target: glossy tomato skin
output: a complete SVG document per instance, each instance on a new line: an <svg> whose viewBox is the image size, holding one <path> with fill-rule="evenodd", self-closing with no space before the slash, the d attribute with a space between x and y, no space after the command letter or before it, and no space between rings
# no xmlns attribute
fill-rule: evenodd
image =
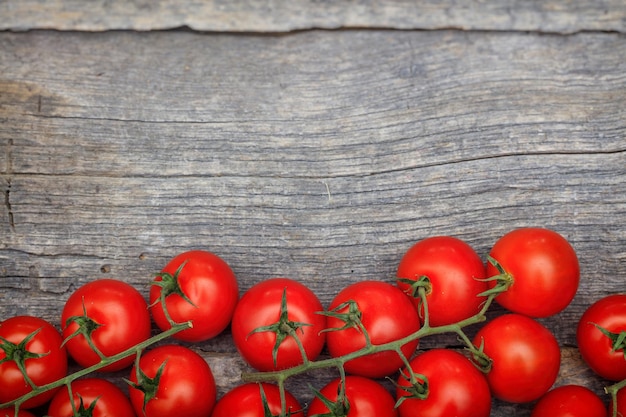
<svg viewBox="0 0 626 417"><path fill-rule="evenodd" d="M276 342L276 333L269 331L251 333L256 329L278 323L280 316L283 293L286 289L287 310L289 321L309 324L298 328L296 332L309 360L313 360L317 358L323 349L326 335L323 331L326 326L326 318L318 313L323 311L323 306L315 294L306 286L290 278L272 278L258 283L249 289L242 297L236 308L232 322L232 334L234 343L241 356L254 368L261 371L268 371L287 368L303 363L303 358L295 340L289 336L282 341L278 350L275 367L272 352Z"/></svg>
<svg viewBox="0 0 626 417"><path fill-rule="evenodd" d="M576 385L564 385L553 389L543 396L534 407L530 417L607 417L607 410L601 398L588 388Z"/></svg>
<svg viewBox="0 0 626 417"><path fill-rule="evenodd" d="M369 334L372 344L382 344L400 339L418 331L420 327L419 317L410 299L402 290L391 284L379 281L362 281L349 285L338 293L330 304L329 311L333 310L350 300L355 301L361 313L361 322ZM385 351L346 361L344 368L348 373L373 378L380 378L394 373L403 367L403 361L395 351ZM331 356L336 358L363 348L366 344L365 336L360 330L352 327L342 330L332 330L327 333L327 347ZM417 348L419 340L415 339L402 346L402 351L406 358L410 358ZM328 329L338 329L344 326L346 322L334 317L329 317L327 324ZM348 307L344 307L339 313L347 312Z"/></svg>
<svg viewBox="0 0 626 417"><path fill-rule="evenodd" d="M28 335L38 330L37 334L26 344L26 351L38 354L45 354L45 356L29 359L25 361L26 372L33 383L39 386L53 382L66 376L68 368L68 359L66 349L62 345L62 337L55 327L43 319L31 316L15 316L0 323L0 337L18 346ZM14 361L8 361L0 364L0 404L12 401L32 391ZM57 389L43 393L25 402L21 408L33 408L43 404L53 397ZM6 352L0 348L0 360L6 359ZM0 339L0 345L5 343Z"/></svg>
<svg viewBox="0 0 626 417"><path fill-rule="evenodd" d="M478 295L488 289L487 283L484 279L486 272L484 263L471 246L458 238L446 236L436 236L427 238L416 243L404 254L398 266L397 277L416 280L423 276L428 278L431 288L427 295L430 325L438 326L456 323L477 314L486 298ZM420 308L420 316L423 322L423 310L419 297L413 299L416 308ZM404 291L410 291L409 285L398 281L398 286Z"/></svg>
<svg viewBox="0 0 626 417"><path fill-rule="evenodd" d="M560 349L557 341L553 334L545 327L535 320L523 315L511 313L497 317L489 322L478 331L473 340L474 345L479 346L484 345L484 353L493 361L490 372L485 374L493 396L512 403L523 403L537 400L549 390L556 380L560 366Z"/></svg>
<svg viewBox="0 0 626 417"><path fill-rule="evenodd" d="M0 417L35 417L35 415L28 411L24 410L19 410L17 416L14 412L14 408L2 408L4 409L0 409Z"/></svg>
<svg viewBox="0 0 626 417"><path fill-rule="evenodd" d="M71 317L79 317L84 315L83 305L89 318L101 326L92 332L92 340L96 347L106 356L112 356L148 339L151 331L151 324L147 303L139 291L129 284L119 280L105 278L96 280L83 285L70 295L64 306L61 317L61 325L64 338L69 338L78 328L78 324L67 321ZM89 345L86 338L82 335L77 335L66 342L67 349L72 358L83 367L88 367L100 362L100 357ZM118 371L130 366L134 360L133 355L104 367L99 371L106 372Z"/></svg>
<svg viewBox="0 0 626 417"><path fill-rule="evenodd" d="M496 297L496 301L511 312L523 314L537 318L547 317L558 313L567 307L574 297L578 288L580 276L579 264L576 252L566 239L552 230L540 228L522 228L510 232L501 237L492 248L490 254L513 278L513 285L505 292ZM490 277L500 274L496 267L488 262L486 275ZM490 286L494 286L495 282L491 281Z"/></svg>
<svg viewBox="0 0 626 417"><path fill-rule="evenodd" d="M433 349L420 354L410 361L411 368L415 374L423 375L427 377L428 396L424 399L412 398L404 400L399 407L399 417L489 417L491 408L491 393L484 374L475 367L468 358L457 352L445 349ZM411 387L410 382L401 375L397 382L396 399L409 395L403 387ZM405 369L401 372L408 377L410 373Z"/></svg>
<svg viewBox="0 0 626 417"><path fill-rule="evenodd" d="M229 391L218 401L210 417L265 417L261 393L261 385L271 412L275 417L281 413L281 404L279 388L273 384L264 383L260 384L254 383L247 383L236 387ZM303 409L296 398L290 392L285 391L286 412L292 417L304 417Z"/></svg>
<svg viewBox="0 0 626 417"><path fill-rule="evenodd" d="M179 254L169 261L161 272L174 276L179 268L183 266L177 277L180 288L193 304L191 304L178 294L171 294L166 297L166 307L172 319L178 323L192 321L193 328L184 330L174 335L175 339L191 342L198 342L210 339L221 333L229 324L239 297L239 289L236 277L229 265L221 258L213 253L201 250L193 250ZM163 311L162 305L159 301L162 289L159 285L152 285L150 292L150 302L152 315L158 327L162 330L168 330L171 326ZM161 281L162 277L156 277L155 281Z"/></svg>
<svg viewBox="0 0 626 417"><path fill-rule="evenodd" d="M93 417L136 417L130 401L123 391L111 382L100 378L87 378L77 380L71 383L72 391L75 405L78 410L80 403L80 398L82 398L84 408L88 409L91 404L96 401L96 405L93 411ZM68 390L64 387L55 394L48 408L48 417L73 417L73 412Z"/></svg>
<svg viewBox="0 0 626 417"><path fill-rule="evenodd" d="M150 378L154 378L159 368L165 363L155 397L148 401L145 410L145 417L169 417L174 416L197 417L204 417L209 416L216 402L216 385L211 369L205 360L198 354L187 347L176 345L162 345L142 354L139 364L142 371ZM143 416L144 393L131 386L129 390L129 396L135 412L138 416ZM130 373L129 380L137 384L137 376L135 366Z"/></svg>
<svg viewBox="0 0 626 417"><path fill-rule="evenodd" d="M610 338L601 332L596 325L616 334L626 331L626 294L615 294L604 297L588 307L579 320L577 328L577 342L579 350L583 359L594 372L603 378L615 381L626 379L626 361L623 349L613 350L613 343Z"/></svg>
<svg viewBox="0 0 626 417"><path fill-rule="evenodd" d="M346 417L394 417L399 416L395 407L395 401L390 393L380 383L368 378L348 375L345 379L345 395L349 405L349 411ZM337 401L341 378L336 378L321 389L320 392L325 398L333 402ZM325 404L316 396L311 402L307 412L307 416L323 415L330 412Z"/></svg>

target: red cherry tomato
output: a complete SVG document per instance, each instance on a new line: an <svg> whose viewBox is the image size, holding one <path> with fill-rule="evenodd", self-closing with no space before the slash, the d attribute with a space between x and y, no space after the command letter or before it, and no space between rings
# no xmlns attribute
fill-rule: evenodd
<svg viewBox="0 0 626 417"><path fill-rule="evenodd" d="M596 326L598 326L612 334L617 338L619 334L626 331L626 294L616 294L602 298L590 306L582 315L577 326L577 344L582 357L592 370L601 377L614 381L626 380L626 360L623 341L620 346L614 346L615 341Z"/></svg>
<svg viewBox="0 0 626 417"><path fill-rule="evenodd" d="M248 383L234 388L223 396L217 403L210 417L267 417L264 411L261 390L262 390L272 416L278 416L281 412L281 405L280 392L278 386L267 383L258 384L254 383ZM304 415L302 408L296 398L289 392L285 390L285 412L291 417L303 417Z"/></svg>
<svg viewBox="0 0 626 417"><path fill-rule="evenodd" d="M122 390L111 382L103 379L95 378L86 378L77 380L71 383L72 392L75 406L77 410L81 410L81 398L82 400L82 410L88 410L95 400L96 403L90 416L95 417L135 417L135 413L129 400ZM68 389L64 388L56 393L48 408L48 417L74 417L72 405L70 401Z"/></svg>
<svg viewBox="0 0 626 417"><path fill-rule="evenodd" d="M601 398L588 388L582 386L572 385L564 385L553 389L543 396L534 407L530 417L607 417L607 410Z"/></svg>
<svg viewBox="0 0 626 417"><path fill-rule="evenodd" d="M111 356L120 353L150 338L151 326L147 303L141 294L132 286L122 281L111 279L99 279L83 285L70 295L64 306L61 317L61 324L63 335L66 339L77 331L79 327L78 323L69 318L89 319L96 326L91 335L92 341L104 356ZM88 367L100 362L101 358L91 347L84 335L79 334L67 340L66 346L72 358L83 367ZM100 371L108 372L120 370L130 366L134 360L134 354L104 367Z"/></svg>
<svg viewBox="0 0 626 417"><path fill-rule="evenodd" d="M24 360L27 375L36 386L44 385L65 377L68 369L68 361L66 349L61 346L63 339L57 330L48 322L40 318L29 316L15 316L0 323L0 361L6 360L0 364L0 403L6 403L14 400L32 391L31 387L24 378L15 360L10 360L13 355L9 355L9 360L7 360L7 353L17 347L15 357L16 358L29 353L42 356ZM22 404L22 408L33 408L45 403L53 397L58 388L38 395Z"/></svg>
<svg viewBox="0 0 626 417"><path fill-rule="evenodd" d="M278 339L279 345L275 355L274 351L277 343L277 333L271 330L255 331L261 328L266 328L283 321L293 328L309 360L317 359L323 348L326 335L323 331L326 324L326 318L318 313L323 311L322 304L314 293L304 285L294 280L286 278L273 278L261 282L253 286L244 294L236 308L232 322L232 334L234 343L240 354L250 365L258 370L265 371L288 368L303 363L303 356L294 338L283 331L284 340ZM287 314L281 314L284 294Z"/></svg>
<svg viewBox="0 0 626 417"><path fill-rule="evenodd" d="M486 273L484 264L472 247L460 239L444 236L438 236L425 239L415 244L405 253L400 262L397 273L397 277L413 280L419 280L422 276L427 277L430 288L427 294L427 299L430 325L437 326L455 323L477 314L480 310L485 300L480 294L488 289L487 283L484 279ZM423 321L423 308L419 297L414 297L413 301ZM410 292L410 284L399 281L397 286L406 292Z"/></svg>
<svg viewBox="0 0 626 417"><path fill-rule="evenodd" d="M348 375L345 379L344 396L343 400L347 404L346 408L350 410L344 415L347 417L395 417L398 415L393 397L382 385L375 381L364 377ZM342 402L342 398L338 400L341 381L341 377L332 381L322 388L319 393L327 400L333 403ZM316 396L312 401L307 412L307 416L328 415L329 409L320 398Z"/></svg>
<svg viewBox="0 0 626 417"><path fill-rule="evenodd" d="M348 286L338 293L329 306L329 312L338 309L338 313L347 313L350 307L344 304L349 301L355 302L361 314L360 320L369 335L372 344L378 345L397 340L419 331L420 323L417 312L408 296L394 285L378 281L361 281ZM395 351L385 351L353 359L345 363L344 369L349 373L372 378L380 378L394 373L403 367L404 362ZM349 327L342 330L332 330L327 333L327 345L329 353L333 357L343 356L358 350L366 346L366 338L360 328ZM418 346L418 340L414 339L402 346L402 352L406 358L410 358ZM340 329L347 324L342 318L328 317L327 329Z"/></svg>
<svg viewBox="0 0 626 417"><path fill-rule="evenodd" d="M573 299L577 291L580 277L578 258L570 243L559 234L551 230L539 228L523 228L509 232L498 240L489 254L513 277L513 284L509 289L495 298L499 304L510 311L538 318L551 316L565 309ZM487 267L487 276L492 277L500 273L490 262ZM489 286L493 287L496 283L492 281Z"/></svg>
<svg viewBox="0 0 626 417"><path fill-rule="evenodd" d="M173 283L188 299L175 292L168 294L165 299L166 308L174 322L179 323L191 321L194 328L184 330L174 335L175 339L191 342L205 341L214 337L221 333L229 324L239 297L238 283L234 273L226 262L216 255L209 252L198 250L194 250L179 254L166 265L155 281L163 283L166 277L174 281ZM158 327L162 330L172 328L164 312L160 299L163 289L160 285L152 285L150 292L151 313Z"/></svg>
<svg viewBox="0 0 626 417"><path fill-rule="evenodd" d="M153 396L146 402L144 414L144 400L146 396L143 391L131 386L129 392L130 400L137 415L147 417L170 417L174 416L195 417L204 417L209 416L216 402L216 386L212 372L208 364L200 355L188 348L176 345L162 345L144 353L140 359L139 366L142 372L149 378L154 379L161 367L162 371ZM138 384L137 371L133 366L129 379L133 383Z"/></svg>
<svg viewBox="0 0 626 417"><path fill-rule="evenodd" d="M560 350L556 338L548 329L533 319L519 314L507 314L496 318L489 322L478 331L474 338L473 343L477 346L484 346L484 352L492 361L491 369L486 375L492 394L499 399L514 403L523 403L537 400L549 390L556 380L560 366Z"/></svg>
<svg viewBox="0 0 626 417"><path fill-rule="evenodd" d="M424 399L414 397L403 400L399 407L400 417L411 417L415 416L426 417L489 417L491 408L491 397L490 390L484 375L473 365L469 359L457 352L445 349L433 349L420 354L411 361L411 368L416 376L421 375L426 377L427 383L427 393ZM410 375L405 368L397 382L396 396L398 400L411 395L405 388L413 386L408 379ZM423 382L423 378L418 377L418 381Z"/></svg>

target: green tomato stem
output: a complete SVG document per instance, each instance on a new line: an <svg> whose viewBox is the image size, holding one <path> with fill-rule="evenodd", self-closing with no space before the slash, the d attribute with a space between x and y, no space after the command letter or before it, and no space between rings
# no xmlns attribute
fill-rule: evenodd
<svg viewBox="0 0 626 417"><path fill-rule="evenodd" d="M626 387L626 379L623 380L612 385L608 386L604 388L605 392L611 396L611 403L613 408L612 413L612 417L617 417L618 413L617 408L617 394L622 388Z"/></svg>
<svg viewBox="0 0 626 417"><path fill-rule="evenodd" d="M464 334L462 329L470 325L479 323L486 320L485 313L496 295L489 295L479 313L457 323L446 325L431 327L427 322L417 331L405 337L394 341L381 344L366 343L365 347L340 357L323 359L314 361L310 361L290 368L278 371L256 372L243 372L242 377L243 382L275 382L284 381L293 376L309 372L315 370L333 367L342 368L345 363L350 360L372 354L387 351L400 351L402 346L414 340L437 334L449 333ZM425 292L420 291L423 295L425 298ZM465 335L464 340L469 340Z"/></svg>

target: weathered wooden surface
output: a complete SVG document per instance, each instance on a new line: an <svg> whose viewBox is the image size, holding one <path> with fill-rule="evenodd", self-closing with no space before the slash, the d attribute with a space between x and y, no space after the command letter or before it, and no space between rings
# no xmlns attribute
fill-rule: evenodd
<svg viewBox="0 0 626 417"><path fill-rule="evenodd" d="M255 0L238 1L112 0L83 1L77 0L0 0L0 29L11 30L50 29L95 31L108 30L149 30L188 27L195 30L222 32L280 32L311 29L362 28L413 29L448 29L514 31L533 31L567 33L586 31L626 31L626 6L622 0L550 0L538 2L519 0L488 0L474 1L452 0L429 0L416 2L412 0L356 1L285 0L281 1Z"/></svg>
<svg viewBox="0 0 626 417"><path fill-rule="evenodd" d="M550 227L567 237L580 255L582 285L572 305L558 316L542 321L557 334L565 352L559 384L578 381L600 392L605 382L593 377L576 356L574 330L579 315L593 301L609 293L624 291L626 236L626 38L618 33L581 33L569 36L508 32L350 30L346 31L309 31L283 35L243 35L160 32L65 33L41 31L0 34L0 169L4 198L0 211L0 318L31 313L56 322L63 302L78 285L103 276L124 279L146 293L149 280L175 253L201 247L221 255L235 270L243 290L270 276L289 276L307 283L326 305L343 284L365 279L391 279L401 255L414 242L429 235L448 234L465 239L484 257L498 237L515 227L531 225ZM237 382L243 366L226 334L195 347L212 365L222 393ZM494 416L528 416L531 405L510 405L495 401ZM454 337L445 336L422 340L422 348L459 345ZM293 381L293 390L303 402L310 400L305 377ZM332 375L324 371L311 377L320 384Z"/></svg>

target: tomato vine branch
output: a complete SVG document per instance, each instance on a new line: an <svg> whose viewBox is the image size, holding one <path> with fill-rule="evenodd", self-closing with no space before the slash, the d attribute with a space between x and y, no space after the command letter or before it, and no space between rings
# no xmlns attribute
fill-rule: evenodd
<svg viewBox="0 0 626 417"><path fill-rule="evenodd" d="M139 355L142 350L158 342L166 339L181 331L192 327L191 322L175 323L171 328L148 339L130 348L115 355L103 358L99 363L86 368L81 369L59 380L40 386L35 386L33 390L14 400L0 405L0 408L14 407L17 414L19 406L28 400L42 393L65 385L69 385L74 381L81 377L88 375L101 369L110 364L133 355Z"/></svg>
<svg viewBox="0 0 626 417"><path fill-rule="evenodd" d="M612 417L618 417L617 397L617 393L622 389L626 387L626 379L623 380L612 385L608 386L604 388L605 392L611 397L612 413Z"/></svg>
<svg viewBox="0 0 626 417"><path fill-rule="evenodd" d="M489 294L480 311L475 315L468 318L457 323L446 325L431 327L427 319L427 314L425 314L425 323L420 329L413 333L400 339L381 344L373 344L369 341L360 349L340 357L334 358L329 358L306 362L296 366L282 370L277 371L255 372L244 372L241 379L245 382L277 382L284 381L288 378L315 370L334 367L337 368L342 368L347 361L375 353L387 351L394 351L398 352L402 346L412 341L437 334L450 333L455 333L461 336L464 341L469 341L463 330L464 327L482 322L486 320L486 312L497 294ZM420 295L424 302L426 297L424 289L420 287ZM468 348L472 351L476 349L470 342ZM427 307L423 310L427 311Z"/></svg>

